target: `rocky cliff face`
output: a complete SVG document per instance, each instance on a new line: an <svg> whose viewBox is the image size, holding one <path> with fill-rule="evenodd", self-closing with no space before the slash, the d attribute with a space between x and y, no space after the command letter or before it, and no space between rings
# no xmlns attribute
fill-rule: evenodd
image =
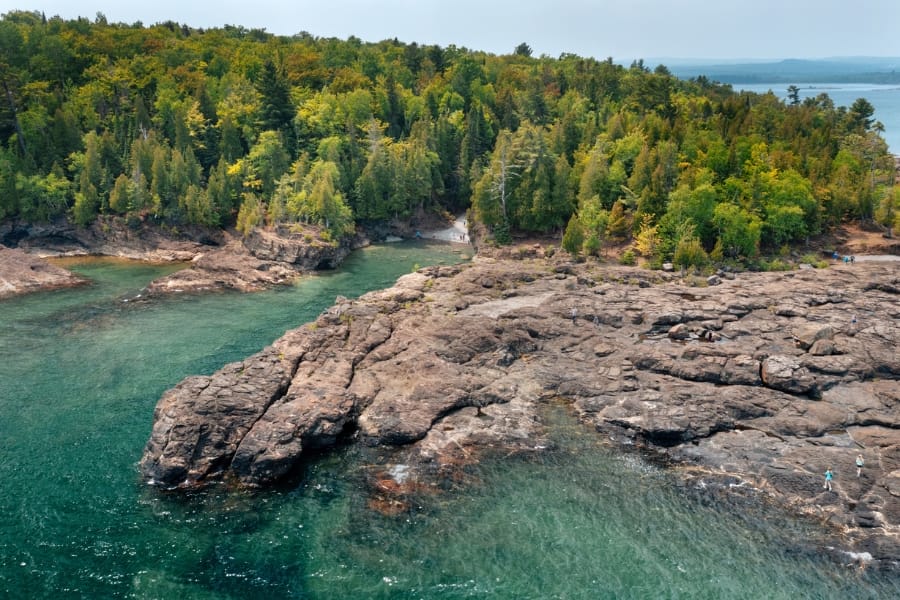
<svg viewBox="0 0 900 600"><path fill-rule="evenodd" d="M337 268L352 250L366 245L367 241L361 237L346 240L339 244L324 243L318 239L318 230L309 230L295 233L284 227L275 230L255 229L243 240L243 245L251 255L261 260L288 264L302 271L310 271Z"/></svg>
<svg viewBox="0 0 900 600"><path fill-rule="evenodd" d="M488 449L537 452L546 446L539 410L542 403L564 400L605 438L626 448L642 447L708 485L739 486L821 518L843 535L837 545L870 554L879 566L900 565L900 285L900 263L866 263L784 273L742 274L713 287L692 287L676 276L593 264L480 258L471 265L429 268L401 278L395 287L350 301L341 299L314 322L292 331L258 354L207 377L189 378L165 394L157 406L152 434L140 465L146 480L165 486L193 485L228 476L250 486L263 486L286 476L306 452L347 440L402 447L404 468L376 485L383 492L402 494L405 484L433 479ZM825 469L835 470L834 492L822 489ZM866 460L858 478L854 462L858 453Z"/></svg>

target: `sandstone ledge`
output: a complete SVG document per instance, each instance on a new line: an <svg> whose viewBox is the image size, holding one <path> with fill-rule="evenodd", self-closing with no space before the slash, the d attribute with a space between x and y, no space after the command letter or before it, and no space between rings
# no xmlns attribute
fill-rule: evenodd
<svg viewBox="0 0 900 600"><path fill-rule="evenodd" d="M900 264L861 263L824 270L740 275L713 288L687 287L677 276L596 264L479 258L469 265L428 268L401 278L394 287L350 301L341 298L314 322L295 329L258 354L207 377L187 379L164 395L156 409L152 434L139 467L147 480L165 486L197 485L227 476L249 486L267 485L288 475L305 452L347 440L402 447L404 467L376 485L401 494L405 484L439 476L487 449L534 452L545 447L539 405L562 399L605 437L628 448L639 446L686 468L685 474L707 482L738 481L800 512L817 514L834 529L838 546L871 555L878 567L897 568L900 563L900 343ZM822 490L823 472L830 466L836 473L834 492ZM859 452L867 463L857 479L854 459Z"/></svg>

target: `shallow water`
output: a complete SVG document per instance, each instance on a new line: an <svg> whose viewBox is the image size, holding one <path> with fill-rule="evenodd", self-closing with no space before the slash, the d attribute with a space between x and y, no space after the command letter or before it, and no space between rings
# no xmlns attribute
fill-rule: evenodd
<svg viewBox="0 0 900 600"><path fill-rule="evenodd" d="M173 268L88 260L72 267L96 282L90 287L37 294L0 303L0 575L0 596L15 598L689 598L882 598L900 596L897 579L838 567L815 551L821 544L814 529L771 511L758 510L682 485L673 474L650 467L636 457L613 454L560 407L547 408L558 448L538 457L488 460L441 493L412 498L412 508L398 517L384 517L367 509L367 466L388 459L380 449L348 448L308 460L295 480L274 490L254 493L215 488L188 495L166 494L142 485L135 466L149 434L153 409L161 393L188 374L207 373L259 350L289 328L313 319L339 295L352 296L389 285L413 266L460 260L450 247L402 244L371 248L354 254L340 271L304 279L294 287L256 294L223 293L146 301L138 295L144 284Z"/></svg>

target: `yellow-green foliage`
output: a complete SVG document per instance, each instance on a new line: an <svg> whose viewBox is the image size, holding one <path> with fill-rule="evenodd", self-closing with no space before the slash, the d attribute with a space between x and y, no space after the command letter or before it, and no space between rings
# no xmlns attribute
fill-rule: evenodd
<svg viewBox="0 0 900 600"><path fill-rule="evenodd" d="M691 237L682 238L678 243L676 247L673 259L673 263L677 266L682 267L696 267L701 268L707 265L709 261L708 255L697 238Z"/></svg>
<svg viewBox="0 0 900 600"><path fill-rule="evenodd" d="M652 71L563 53L559 58L496 55L458 47L273 35L237 26L199 30L189 24L123 25L100 20L46 18L38 12L10 10L1 17L3 79L9 83L0 152L0 219L44 220L67 214L83 226L104 215L178 224L236 225L243 234L264 223L303 222L324 229L333 242L353 233L356 224L441 214L470 205L470 217L503 244L531 233L557 237L565 230L564 248L573 253L600 254L607 241L627 242L636 234L636 251L653 262L671 259L688 220L703 250L723 259L747 261L849 218L875 219L886 226L898 226L897 192L890 192L894 166L865 99L839 110L825 95L791 106L771 94L745 94L705 80L680 81L662 67Z"/></svg>

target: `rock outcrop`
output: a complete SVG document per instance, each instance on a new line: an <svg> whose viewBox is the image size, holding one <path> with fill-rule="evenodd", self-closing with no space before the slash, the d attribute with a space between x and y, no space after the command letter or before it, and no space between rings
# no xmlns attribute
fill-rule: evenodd
<svg viewBox="0 0 900 600"><path fill-rule="evenodd" d="M87 282L85 280L68 271L18 249L11 249L0 245L0 299L16 295L42 290L76 286Z"/></svg>
<svg viewBox="0 0 900 600"><path fill-rule="evenodd" d="M200 227L186 227L179 231L141 223L131 226L119 217L106 217L96 221L88 228L77 227L66 219L59 219L50 223L21 223L7 222L0 225L0 243L16 247L28 253L42 257L59 256L80 256L95 255L156 262L168 262L189 261L199 253L224 243L225 235L219 230Z"/></svg>
<svg viewBox="0 0 900 600"><path fill-rule="evenodd" d="M140 466L145 478L163 486L195 485L226 476L250 486L264 486L288 475L305 453L345 441L401 447L402 465L376 484L382 492L438 476L486 451L539 452L546 446L540 408L543 402L564 401L607 440L686 467L685 476L725 486L737 480L794 510L817 515L834 527L836 545L871 555L878 566L900 567L900 295L899 263L866 263L784 273L746 274L721 279L715 287L690 287L675 274L540 259L510 260L479 258L469 265L428 268L401 278L394 287L353 300L340 299L314 322L292 331L258 354L207 377L190 378L165 394L156 410L154 427ZM824 472L829 466L836 472L834 492L823 490ZM866 463L859 478L853 462L862 453Z"/></svg>
<svg viewBox="0 0 900 600"><path fill-rule="evenodd" d="M311 228L301 232L292 232L284 227L277 230L253 229L245 239L231 238L223 245L198 254L193 259L189 267L153 282L147 289L152 294L178 292L196 292L221 289L233 289L241 291L255 291L287 283L304 273L316 270L336 268L353 249L361 247L369 242L362 236L355 236L339 244L326 243L317 239L318 231Z"/></svg>
<svg viewBox="0 0 900 600"><path fill-rule="evenodd" d="M273 230L256 228L243 240L243 245L251 255L260 260L286 264L302 271L311 271L337 268L352 251L369 243L361 235L338 244L319 240L319 229L310 228L294 233L288 228L283 226Z"/></svg>
<svg viewBox="0 0 900 600"><path fill-rule="evenodd" d="M77 227L64 219L45 224L27 224L5 223L0 226L0 243L6 243L37 257L98 255L154 262L187 262L186 268L151 283L147 292L155 294L233 289L243 291L255 291L290 282L302 274L316 270L336 268L352 250L369 244L364 235L358 234L335 244L320 240L320 229L307 225L295 231L284 226L277 229L254 229L244 238L237 238L233 232L211 228L187 227L180 231L144 223L129 225L120 218L108 217L85 228ZM28 289L46 289L56 284L42 284L41 277L34 277Z"/></svg>
<svg viewBox="0 0 900 600"><path fill-rule="evenodd" d="M302 271L290 264L258 259L250 253L239 239L233 239L221 247L210 248L206 251L196 254L187 267L150 283L147 288L148 294L162 294L188 292L201 292L228 289L249 292L287 283L300 275Z"/></svg>

